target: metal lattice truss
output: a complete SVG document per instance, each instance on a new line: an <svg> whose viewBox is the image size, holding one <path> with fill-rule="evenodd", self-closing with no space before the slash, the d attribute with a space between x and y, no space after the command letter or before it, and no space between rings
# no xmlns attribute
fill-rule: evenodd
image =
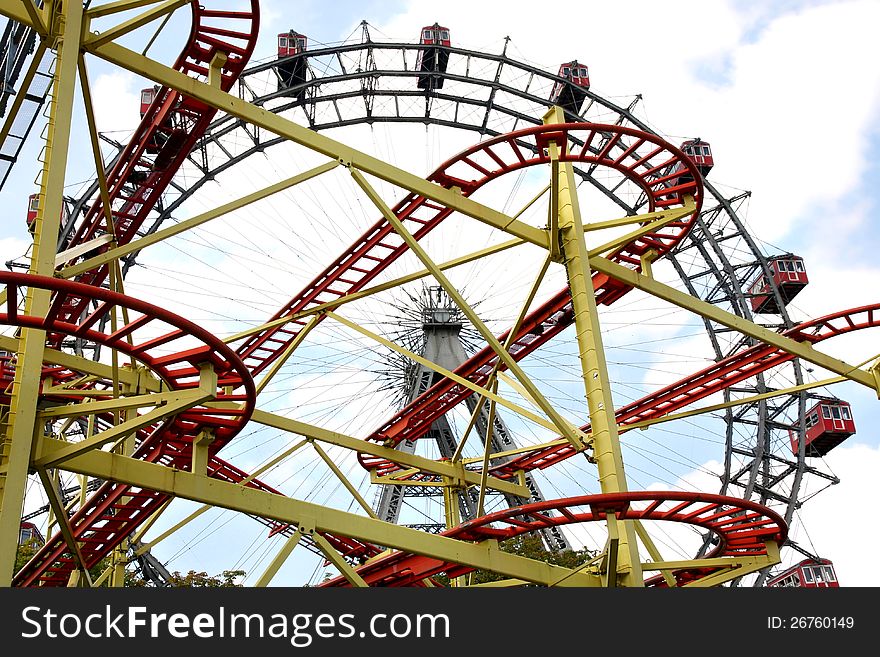
<svg viewBox="0 0 880 657"><path fill-rule="evenodd" d="M783 310L771 327L754 322L743 289L768 263L735 213L742 197L726 199L704 180L690 160L631 113L590 92L580 117L547 106L551 87L561 79L507 57L451 48L442 88L415 90L417 45L363 42L308 51L305 82L281 89L276 61L247 68L258 32L259 6L230 11L217 3L123 1L84 8L77 3L2 0L0 12L32 31L57 54L29 274L3 274L2 322L13 330L1 339L3 433L0 466L0 583L20 585L120 582L127 548L142 552L141 539L174 497L251 514L287 540L257 584L267 585L299 541L324 554L343 574L333 585L426 585L437 572L456 578L479 568L522 582L579 586L718 585L778 564L803 476L819 472L805 463L803 441L797 458L776 448L783 431L803 429L805 385L799 359L875 389L876 373L831 357L812 346L827 338L878 325L880 306L863 307L795 325ZM259 327L220 339L191 320L124 294L122 281L140 251L261 199L342 170L380 219ZM324 321L335 323L437 372L440 378L364 440L261 409L259 396L288 359ZM705 325L717 362L635 402L614 408L597 308L611 306L636 290L694 313ZM619 434L707 410L726 413L727 447L722 495L628 492ZM428 275L442 287L487 345L451 372L345 317L345 305ZM422 178L323 134L327 129L379 122L417 122L469 130L486 138ZM498 406L560 436L544 444L502 452L486 449L482 459L433 459L395 448L426 434L435 421L461 402L469 404L473 424L485 406L490 428ZM496 336L467 302L446 271L523 244L542 250L546 261L510 329ZM161 88L134 135L105 168L101 158L85 63L88 55L151 79ZM179 223L168 221L186 199L223 172L281 142L305 149L324 162ZM381 521L321 444L351 450L376 484L442 489L447 501L447 529L439 534ZM505 499L530 498L527 473L553 466L579 453L596 466L600 495L534 502L459 523L454 512L462 491L477 491L478 509L489 490ZM579 427L566 420L519 363L569 327L573 327L590 422ZM362 514L292 498L257 479L262 471L309 444L356 499ZM577 571L499 551L498 538L599 521L608 533L600 556ZM521 171L546 171L547 225L536 227L476 199L487 184ZM77 78L81 87L98 175L62 226L63 193ZM20 572L12 574L24 488L33 469L46 489L59 530ZM169 67L120 45L120 39L189 4L194 28L177 61ZM446 263L435 262L421 244L452 215L506 234L508 241ZM251 422L303 437L273 461L251 475L218 455ZM645 527L655 520L688 523L707 533L700 559L664 561ZM67 509L55 483L58 470L101 479L101 486ZM578 185L587 185L620 210L620 219L590 222L581 215ZM568 285L547 300L534 298L549 267L562 269ZM657 281L653 267L669 261L681 277L684 290ZM388 282L381 274L408 257L424 268ZM497 393L501 376L538 410L527 409ZM791 387L773 391L764 376L788 366ZM588 248L585 237L611 227L623 230L617 237ZM89 570L110 555L114 562L98 582L91 582ZM691 411L693 403L722 392L722 403ZM402 198L388 202L385 187L401 191Z"/></svg>

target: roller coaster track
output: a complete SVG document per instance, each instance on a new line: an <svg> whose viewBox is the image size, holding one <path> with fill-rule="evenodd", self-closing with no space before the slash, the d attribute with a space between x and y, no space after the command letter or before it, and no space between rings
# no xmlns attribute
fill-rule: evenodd
<svg viewBox="0 0 880 657"><path fill-rule="evenodd" d="M561 158L565 161L602 164L614 168L638 186L649 198L649 210L683 204L685 194L699 199L698 172L684 154L658 137L626 127L597 124L565 124L529 128L495 138L470 149L443 164L429 179L447 188L457 187L467 196L500 175L550 161L546 148L551 140L565 145ZM360 290L408 249L384 218L368 230L359 240L272 318L284 317ZM87 552L88 563L96 563L165 502L165 496L143 490L136 498L125 491L130 487L107 483L71 519L77 536L99 532L102 539L89 541L100 548ZM236 351L252 376L257 375L277 359L297 336L306 321L296 320L290 323L272 327L248 338ZM29 585L39 573L43 584L63 584L74 565L70 557L60 558L66 548L60 536L55 536L16 577L15 584ZM637 269L640 255L651 248L664 254L686 234L694 215L672 223L616 250L612 258ZM396 205L393 212L405 223L418 225L413 234L421 239L453 211L412 193ZM155 431L142 441L135 456L181 468L189 467L191 442L170 440ZM328 535L328 539L346 556L362 558L378 552L374 546ZM63 322L74 316L70 308L84 308L82 299L66 298L54 303L51 315ZM230 465L213 458L208 469L213 477L236 477ZM603 277L610 294L617 298L627 290ZM682 176L682 170L690 173L688 180L679 185L672 184ZM220 438L211 445L214 452L226 442ZM576 151L567 147L572 138L580 142ZM123 507L136 508L138 513L121 513ZM196 423L187 435L194 436L200 429ZM274 531L285 531L284 527L270 524ZM590 147L597 141L601 146L597 152ZM106 313L89 315L96 320Z"/></svg>
<svg viewBox="0 0 880 657"><path fill-rule="evenodd" d="M165 87L159 90L129 143L106 174L113 223L112 230L117 247L128 243L133 239L199 138L207 129L218 110ZM259 28L259 0L250 0L250 11L211 10L208 3L192 2L192 27L187 44L174 64L175 70L204 81L216 55L223 54L226 58L221 70L220 86L225 92L230 89L246 66L255 46ZM72 246L86 243L107 229L104 204L100 197L66 225L59 246L59 252ZM109 265L103 265L78 276L77 280L90 285L101 285L109 275ZM67 322L76 322L86 309L71 300L59 310L61 317ZM96 250L100 253L112 247L104 244Z"/></svg>
<svg viewBox="0 0 880 657"><path fill-rule="evenodd" d="M742 499L712 494L680 492L655 492L651 491L595 495L560 499L530 504L492 513L443 532L443 536L469 541L504 540L552 526L559 526L607 520L608 514L613 513L617 520L656 521L676 522L695 526L712 533L717 538L717 545L707 557L761 557L767 555L767 542L784 543L787 533L786 524L780 516L762 505ZM433 558L404 552L397 552L371 561L356 570L369 586L399 587L416 585L433 576L444 572L450 579L465 575L475 569ZM719 566L673 571L677 584L682 585L722 570ZM341 576L320 585L326 587L346 587L350 584ZM666 584L661 575L645 581L648 586L660 586Z"/></svg>

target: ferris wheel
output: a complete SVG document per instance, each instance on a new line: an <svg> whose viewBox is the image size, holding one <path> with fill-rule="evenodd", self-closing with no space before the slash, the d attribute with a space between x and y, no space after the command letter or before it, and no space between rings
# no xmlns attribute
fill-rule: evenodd
<svg viewBox="0 0 880 657"><path fill-rule="evenodd" d="M807 263L791 253L766 254L741 217L748 193L727 194L707 180L715 160L709 141L691 137L674 143L638 117L638 97L621 106L592 90L588 65L570 60L551 72L507 56L460 48L450 27L428 24L414 41L376 40L365 23L358 39L320 46L294 30L277 35L277 57L251 63L259 21L257 1L245 12L194 4L191 38L173 67L160 66L99 36L80 48L156 81L141 93L141 123L101 176L66 205L52 191L51 165L29 207L35 255L52 252L48 269L1 275L6 291L4 372L11 427L29 420L19 411L38 395L29 423L49 431L33 461L60 529L15 576L15 585L65 584L110 555L137 550L176 496L252 516L265 585L300 542L342 573L325 585L423 585L441 573L460 585L477 568L544 585L710 585L733 581L763 584L787 553L801 553L820 566L830 565L799 539L797 509L835 479L821 458L856 430L851 408L842 399L814 395L801 360L872 387L873 374L828 356L813 344L876 324L873 305L797 322L786 307L807 282ZM478 545L533 532L596 551L585 571L569 571L505 553L487 562ZM470 338L452 363L421 353L399 310L418 297L416 334L453 325ZM389 394L388 364L392 354L429 372L409 395ZM57 472L67 470L98 482L66 511ZM683 491L677 474L691 469L717 476L715 491ZM383 490L411 491L393 517L381 515ZM453 437L446 451L433 433L442 420ZM61 50L54 84L72 74ZM37 352L26 341L39 330L46 334ZM513 443L489 436L500 425ZM685 542L666 525L687 527ZM171 483L168 470L190 474Z"/></svg>

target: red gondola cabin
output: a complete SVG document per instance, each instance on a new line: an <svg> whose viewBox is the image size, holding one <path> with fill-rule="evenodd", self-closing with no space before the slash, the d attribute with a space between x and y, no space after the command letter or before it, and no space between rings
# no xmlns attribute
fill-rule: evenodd
<svg viewBox="0 0 880 657"><path fill-rule="evenodd" d="M29 232L33 233L35 229L35 224L39 208L39 196L37 193L29 195L26 216L26 224ZM61 226L63 227L65 219L67 215L66 209L67 211L66 205L62 204L61 219Z"/></svg>
<svg viewBox="0 0 880 657"><path fill-rule="evenodd" d="M705 176L709 173L714 165L710 144L697 138L697 139L685 141L681 144L680 148L696 166L702 175Z"/></svg>
<svg viewBox="0 0 880 657"><path fill-rule="evenodd" d="M822 399L807 412L805 420L805 456L810 457L824 456L832 449L856 432L850 404L844 401L836 399ZM798 450L797 432L790 431L790 440L793 453L797 456Z"/></svg>
<svg viewBox="0 0 880 657"><path fill-rule="evenodd" d="M832 562L826 559L806 559L770 579L767 583L767 587L789 587L812 588L840 587Z"/></svg>
<svg viewBox="0 0 880 657"><path fill-rule="evenodd" d="M146 114L156 97L160 88L159 86L153 86L141 90L140 103L140 117L143 118Z"/></svg>
<svg viewBox="0 0 880 657"><path fill-rule="evenodd" d="M26 219L26 223L29 231L33 232L39 206L39 194L31 194L28 198L28 202Z"/></svg>
<svg viewBox="0 0 880 657"><path fill-rule="evenodd" d="M588 66L578 63L577 60L561 64L557 77L564 78L566 82L558 81L554 84L550 98L551 103L560 107L572 114L578 114L586 96L586 92L590 86Z"/></svg>
<svg viewBox="0 0 880 657"><path fill-rule="evenodd" d="M768 260L768 267L770 274L770 280L762 272L752 284L748 291L751 296L750 303L753 312L760 313L779 313L780 311L775 295L770 292L773 286L778 288L783 301L785 306L809 283L802 258L791 254L776 256Z"/></svg>
<svg viewBox="0 0 880 657"><path fill-rule="evenodd" d="M291 30L278 35L278 56L279 62L277 68L279 78L278 85L278 90L288 89L306 83L306 59L303 55L307 49L307 36Z"/></svg>
<svg viewBox="0 0 880 657"><path fill-rule="evenodd" d="M420 36L420 45L433 47L419 49L416 64L416 70L427 74L418 75L418 88L426 90L443 88L443 75L447 70L449 55L447 48L451 46L450 30L435 23L434 25L423 27Z"/></svg>
<svg viewBox="0 0 880 657"><path fill-rule="evenodd" d="M20 524L20 528L19 545L25 545L31 543L35 543L41 546L45 541L35 524L23 520Z"/></svg>

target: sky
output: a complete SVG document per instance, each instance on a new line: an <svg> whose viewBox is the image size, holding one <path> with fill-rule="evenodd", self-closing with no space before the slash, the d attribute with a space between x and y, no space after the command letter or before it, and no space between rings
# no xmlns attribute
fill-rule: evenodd
<svg viewBox="0 0 880 657"><path fill-rule="evenodd" d="M711 142L716 164L709 178L726 192L751 191L744 219L766 253L793 252L806 258L811 283L790 307L794 319L804 319L876 301L880 271L874 258L880 233L873 222L880 209L880 159L877 154L880 107L880 64L872 47L880 17L880 3L869 1L785 1L762 3L742 1L588 3L561 18L556 12L534 12L534 3L516 2L419 2L336 2L328 13L326 3L262 0L261 37L255 61L272 55L273 35L291 28L309 35L312 44L339 42L358 32L362 19L368 22L374 39L413 40L421 26L437 21L451 28L455 46L500 53L508 36L510 57L550 70L574 58L589 65L593 92L615 100L642 94L637 114L674 143L697 135ZM828 455L826 465L842 482L811 498L798 515L811 547L834 562L844 586L880 585L876 569L868 568L868 551L880 538L880 531L862 512L878 500L872 477L880 466L879 406L874 392L848 383L832 392L852 402L858 433ZM141 80L99 62L89 63L100 129L119 138L134 126ZM0 263L20 256L28 247L23 215L27 194L33 190L37 145L31 145L0 197L8 215L0 225ZM718 482L705 474L717 471L717 462L695 449L700 468L684 464L671 474L677 486L715 491ZM827 342L828 351L857 363L876 353L874 331L850 339ZM215 562L203 552L180 544L173 555L173 568ZM68 176L71 184L88 179L90 169L77 158ZM669 482L643 481L645 488L667 488ZM76 144L87 154L81 133ZM307 484L319 489L325 479Z"/></svg>

